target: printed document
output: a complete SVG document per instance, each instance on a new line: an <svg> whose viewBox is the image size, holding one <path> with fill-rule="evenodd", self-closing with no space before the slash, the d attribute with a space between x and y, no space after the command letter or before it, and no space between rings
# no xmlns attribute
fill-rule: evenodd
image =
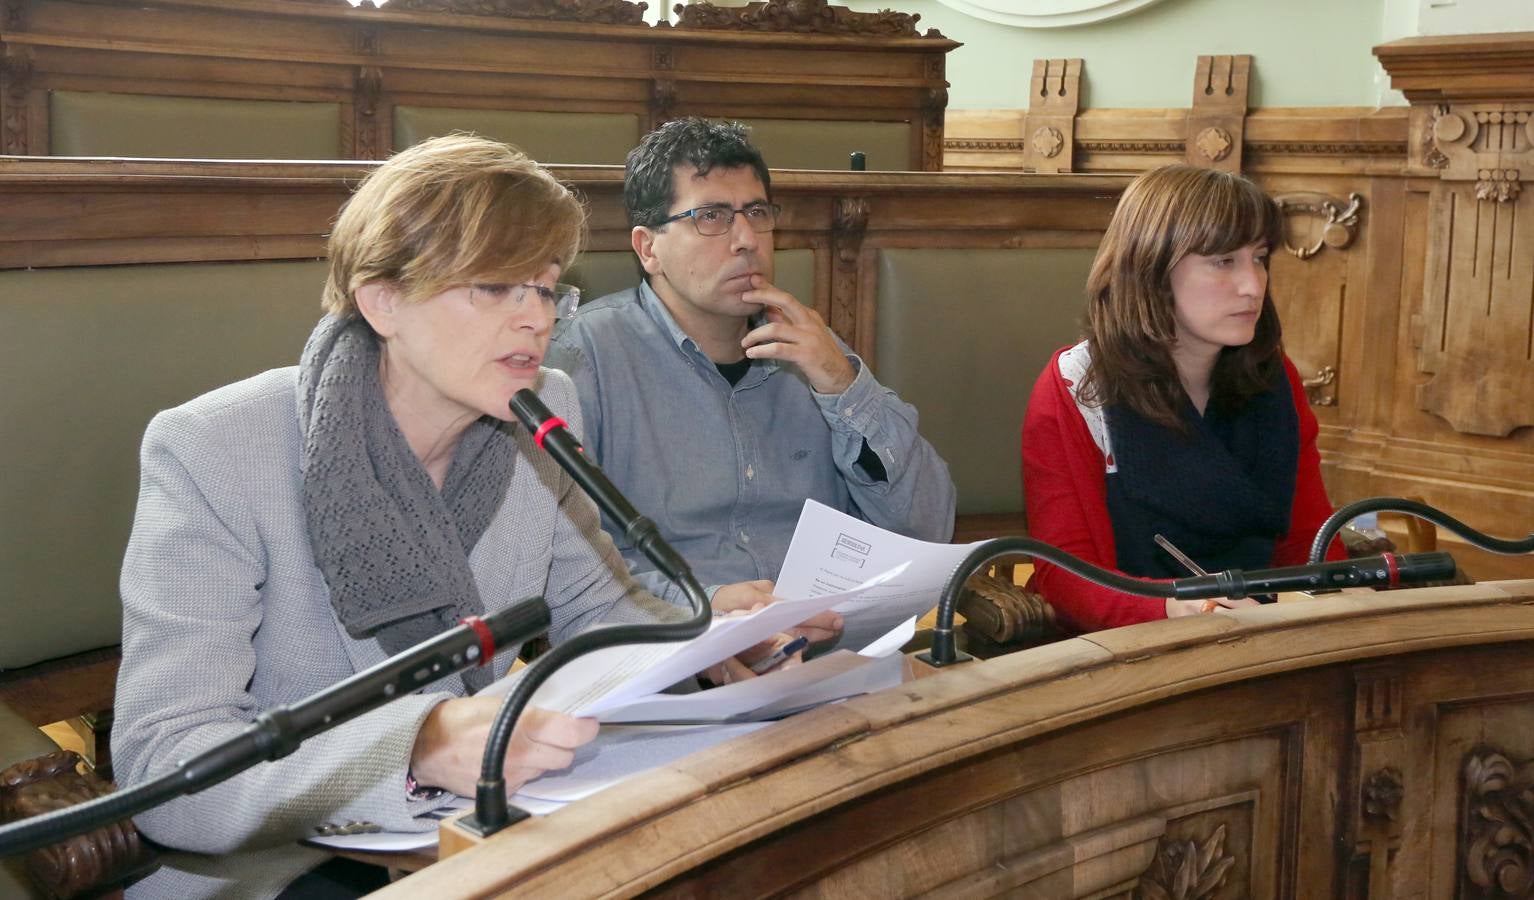
<svg viewBox="0 0 1534 900"><path fill-rule="evenodd" d="M837 511L815 501L806 501L773 593L783 599L792 600L839 593L866 580L868 572L883 572L907 563L898 576L844 598L830 608L844 615L845 631L837 647L860 648L881 637L909 617L919 617L935 607L949 576L974 546L925 542L899 535Z"/></svg>

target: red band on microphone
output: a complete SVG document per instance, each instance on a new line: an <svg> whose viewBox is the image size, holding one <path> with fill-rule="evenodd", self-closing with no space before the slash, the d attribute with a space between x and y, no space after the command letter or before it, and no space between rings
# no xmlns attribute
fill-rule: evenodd
<svg viewBox="0 0 1534 900"><path fill-rule="evenodd" d="M568 423L563 419L557 416L553 416L542 423L534 434L534 440L539 449L544 449L543 444L544 439L547 433L554 428L559 427L568 427Z"/></svg>
<svg viewBox="0 0 1534 900"><path fill-rule="evenodd" d="M1383 556L1387 567L1389 578L1389 587L1400 587L1400 573L1398 560L1395 553L1384 553Z"/></svg>
<svg viewBox="0 0 1534 900"><path fill-rule="evenodd" d="M481 656L477 666L482 667L489 665L496 651L493 635L488 625L479 616L470 616L460 620L460 624L467 625L478 635Z"/></svg>

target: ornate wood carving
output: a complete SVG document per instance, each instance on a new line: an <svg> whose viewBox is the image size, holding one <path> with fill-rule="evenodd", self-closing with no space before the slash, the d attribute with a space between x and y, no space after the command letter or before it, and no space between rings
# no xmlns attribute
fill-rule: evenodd
<svg viewBox="0 0 1534 900"><path fill-rule="evenodd" d="M9 32L19 32L26 30L27 18L27 7L26 0L0 0L0 29Z"/></svg>
<svg viewBox="0 0 1534 900"><path fill-rule="evenodd" d="M359 55L374 56L379 54L378 28L373 25L363 25L357 28L355 35L356 50Z"/></svg>
<svg viewBox="0 0 1534 900"><path fill-rule="evenodd" d="M1197 64L1192 106L1187 122L1185 159L1189 164L1236 172L1241 170L1244 121L1247 112L1251 55L1223 55L1219 56L1200 56Z"/></svg>
<svg viewBox="0 0 1534 900"><path fill-rule="evenodd" d="M30 52L23 48L0 58L0 152L10 155L28 155L31 151L28 145L28 103L33 67Z"/></svg>
<svg viewBox="0 0 1534 900"><path fill-rule="evenodd" d="M1358 193L1351 193L1343 200L1312 192L1293 192L1274 196L1275 200L1286 217L1301 215L1321 220L1319 228L1312 228L1311 233L1318 231L1313 241L1296 244L1290 230L1286 228L1284 236L1285 249L1300 260L1309 260L1327 246L1340 250L1349 246L1356 235L1363 198Z"/></svg>
<svg viewBox="0 0 1534 900"><path fill-rule="evenodd" d="M645 2L634 3L627 0L393 0L389 7L390 11L426 12L602 24L649 26L643 21L643 15L648 6Z"/></svg>
<svg viewBox="0 0 1534 900"><path fill-rule="evenodd" d="M1467 754L1463 767L1464 781L1461 809L1462 872L1459 896L1481 898L1524 898L1534 893L1534 805L1534 767L1527 761L1516 765L1504 754L1481 746Z"/></svg>
<svg viewBox="0 0 1534 900"><path fill-rule="evenodd" d="M1354 722L1355 730L1360 733L1400 730L1403 702L1403 689L1399 674L1392 668L1360 668L1355 677L1355 699Z"/></svg>
<svg viewBox="0 0 1534 900"><path fill-rule="evenodd" d="M33 878L48 889L48 896L72 897L98 894L152 870L158 863L156 851L143 841L130 820L125 820L29 853L24 861ZM78 773L79 756L72 751L60 751L20 762L0 772L0 822L8 822L56 811L109 794L114 786L91 773Z"/></svg>
<svg viewBox="0 0 1534 900"><path fill-rule="evenodd" d="M1364 817L1375 820L1393 822L1397 820L1401 801L1404 794L1404 785L1401 772L1394 767L1385 767L1372 774L1362 787L1362 808Z"/></svg>
<svg viewBox="0 0 1534 900"><path fill-rule="evenodd" d="M670 119L678 98L677 85L675 79L669 78L658 78L653 81L651 96L651 111L654 123L656 127Z"/></svg>
<svg viewBox="0 0 1534 900"><path fill-rule="evenodd" d="M1226 827L1222 823L1202 844L1194 841L1162 841L1150 867L1141 877L1138 887L1138 895L1146 900L1199 900L1213 896L1236 861L1234 857L1224 854Z"/></svg>
<svg viewBox="0 0 1534 900"><path fill-rule="evenodd" d="M1534 422L1534 410L1526 400L1534 390L1534 323L1530 319L1529 293L1534 281L1534 206L1521 190L1521 172L1534 170L1534 134L1530 134L1534 101L1435 105L1428 131L1433 147L1424 160L1437 168L1439 180L1432 193L1426 293L1423 303L1417 368L1433 377L1417 389L1418 406L1443 418L1462 433L1501 436Z"/></svg>
<svg viewBox="0 0 1534 900"><path fill-rule="evenodd" d="M719 30L867 35L872 36L942 38L937 29L929 29L924 36L915 27L921 16L885 10L869 13L855 12L843 6L834 6L823 0L760 0L741 7L721 7L704 0L696 3L676 5L677 27Z"/></svg>
<svg viewBox="0 0 1534 900"><path fill-rule="evenodd" d="M921 167L925 170L938 170L942 168L944 121L948 97L946 88L942 87L927 88L923 96L922 113Z"/></svg>
<svg viewBox="0 0 1534 900"><path fill-rule="evenodd" d="M355 83L353 104L355 113L354 137L355 145L354 149L355 157L361 159L382 159L388 157L390 141L382 134L377 113L383 85L383 71L377 66L363 66L358 69Z"/></svg>
<svg viewBox="0 0 1534 900"><path fill-rule="evenodd" d="M1070 172L1072 167L1075 120L1080 104L1081 59L1034 60L1028 113L1024 121L1024 135L1027 141L1024 159L1024 170L1043 173Z"/></svg>
<svg viewBox="0 0 1534 900"><path fill-rule="evenodd" d="M832 281L832 303L827 320L833 330L848 340L854 338L858 318L856 306L858 291L861 250L870 215L870 204L865 197L837 197L834 207L831 238L833 254Z"/></svg>

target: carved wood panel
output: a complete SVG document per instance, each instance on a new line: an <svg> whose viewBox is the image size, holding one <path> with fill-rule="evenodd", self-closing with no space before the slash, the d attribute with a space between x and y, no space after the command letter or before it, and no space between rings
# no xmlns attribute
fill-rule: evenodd
<svg viewBox="0 0 1534 900"><path fill-rule="evenodd" d="M1433 377L1417 388L1418 407L1446 419L1458 432L1503 437L1522 426L1534 424L1534 410L1527 401L1534 391L1534 307L1529 293L1534 274L1534 201L1521 188L1522 171L1534 171L1534 103L1439 104L1433 111L1430 148L1425 161L1440 171L1432 196L1426 284L1417 359L1418 370Z"/></svg>
<svg viewBox="0 0 1534 900"><path fill-rule="evenodd" d="M1312 406L1335 407L1343 366L1341 353L1344 318L1347 311L1349 261L1346 251L1358 229L1362 199L1356 192L1342 198L1311 190L1277 191L1274 196L1284 214L1284 246L1270 261L1270 288L1283 325L1285 348L1304 381Z"/></svg>

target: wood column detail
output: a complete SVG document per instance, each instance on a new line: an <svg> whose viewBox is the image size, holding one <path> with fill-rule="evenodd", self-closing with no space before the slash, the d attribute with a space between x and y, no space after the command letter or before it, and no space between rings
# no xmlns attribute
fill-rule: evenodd
<svg viewBox="0 0 1534 900"><path fill-rule="evenodd" d="M1080 104L1081 59L1034 60L1031 82L1030 103L1023 130L1025 170L1043 174L1070 172L1072 168L1075 120Z"/></svg>
<svg viewBox="0 0 1534 900"><path fill-rule="evenodd" d="M1248 107L1249 79L1252 57L1248 55L1223 55L1219 56L1200 56L1196 68L1192 107L1187 122L1185 159L1188 164L1232 172L1241 171L1245 119Z"/></svg>

